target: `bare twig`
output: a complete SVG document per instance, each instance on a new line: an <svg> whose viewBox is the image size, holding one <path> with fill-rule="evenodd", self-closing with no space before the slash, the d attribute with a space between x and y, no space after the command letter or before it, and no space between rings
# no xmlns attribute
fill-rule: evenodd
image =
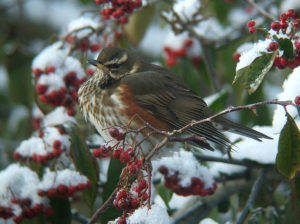
<svg viewBox="0 0 300 224"><path fill-rule="evenodd" d="M78 211L74 210L71 210L72 219L73 219L78 222L83 224L87 224L89 220L87 220L89 219L79 214Z"/></svg>
<svg viewBox="0 0 300 224"><path fill-rule="evenodd" d="M249 213L251 208L252 208L256 198L258 194L260 189L261 189L266 172L266 170L264 169L262 169L259 174L254 184L247 202L245 207L242 213L239 217L236 223L237 224L243 224L245 219L246 219Z"/></svg>
<svg viewBox="0 0 300 224"><path fill-rule="evenodd" d="M272 15L267 12L262 8L253 1L255 0L247 0L250 5L251 5L256 9L257 9L260 14L269 19L273 21L276 21L276 18L272 16Z"/></svg>
<svg viewBox="0 0 300 224"><path fill-rule="evenodd" d="M113 201L115 196L119 189L119 187L116 187L109 197L103 204L93 215L89 221L88 224L92 224L96 222L97 218L101 215L112 202Z"/></svg>

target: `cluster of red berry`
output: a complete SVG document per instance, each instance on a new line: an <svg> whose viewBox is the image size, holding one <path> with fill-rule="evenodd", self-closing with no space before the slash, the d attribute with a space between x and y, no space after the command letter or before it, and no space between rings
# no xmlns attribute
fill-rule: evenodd
<svg viewBox="0 0 300 224"><path fill-rule="evenodd" d="M187 52L189 48L193 45L193 40L189 39L185 41L183 46L180 49L176 50L169 47L164 47L164 49L163 49L166 54L167 58L166 59L166 64L169 66L173 66L177 63L180 58L187 55Z"/></svg>
<svg viewBox="0 0 300 224"><path fill-rule="evenodd" d="M149 196L146 191L148 187L147 181L143 179L139 179L141 180L135 182L132 187L130 191L128 192L124 189L122 189L118 192L114 201L113 204L116 208L121 210L128 211L131 213L136 209L142 205L149 199ZM125 214L118 219L118 224L126 224L126 213L123 213Z"/></svg>
<svg viewBox="0 0 300 224"><path fill-rule="evenodd" d="M72 185L68 186L63 184L61 184L56 187L52 187L46 190L38 190L38 195L41 196L55 197L62 198L73 197L74 193L77 191L79 191L90 187L91 184L89 180L88 179L86 183L79 183L76 185Z"/></svg>
<svg viewBox="0 0 300 224"><path fill-rule="evenodd" d="M98 148L93 149L93 155L98 158L105 158L110 157L112 149L112 147L108 145L102 145Z"/></svg>
<svg viewBox="0 0 300 224"><path fill-rule="evenodd" d="M187 186L181 186L180 183L179 173L177 172L171 175L170 176L168 168L164 166L160 166L158 170L164 175L165 181L165 186L175 192L176 194L184 196L195 195L205 196L210 195L214 193L217 187L217 186L216 182L214 182L212 187L210 188L204 188L204 182L198 177L192 177L191 180L191 184Z"/></svg>
<svg viewBox="0 0 300 224"><path fill-rule="evenodd" d="M40 215L51 216L53 213L53 209L49 207L47 207L43 204L39 203L35 204L33 204L31 199L29 198L17 198L15 197L11 199L11 203L14 204L18 204L19 206L22 210L20 214L16 215L13 213L13 209L8 207L0 207L0 217L4 219L7 219L12 217L14 222L16 223L20 223L26 218L30 219L36 216ZM3 214L4 216L1 215Z"/></svg>
<svg viewBox="0 0 300 224"><path fill-rule="evenodd" d="M79 39L75 34L71 34L67 36L66 41L68 43L73 46L72 47L72 48L81 50L83 52L90 50L91 52L95 52L99 50L101 47L100 43L97 41L90 41L90 40L86 38L82 39Z"/></svg>
<svg viewBox="0 0 300 224"><path fill-rule="evenodd" d="M299 18L295 18L295 10L290 8L287 12L283 13L281 13L279 17L281 21L276 21L271 23L271 29L277 32L280 32L285 33L289 36L293 34L295 30L295 29L300 28L300 20ZM300 43L296 38L293 42L294 44L295 52L294 57L292 60L288 60L284 58L280 57L276 57L273 63L273 67L278 67L279 69L283 69L287 67L294 69L294 68L299 66L300 64ZM274 41L270 43L268 50L272 51L276 51L278 48L278 43ZM287 28L289 27L289 23L291 27L292 27L289 33L287 33Z"/></svg>
<svg viewBox="0 0 300 224"><path fill-rule="evenodd" d="M67 108L68 115L73 116L76 114L74 107L77 101L77 92L82 83L86 81L87 79L86 77L80 78L82 79L77 78L77 75L75 71L69 71L63 78L64 83L65 81L66 87L67 88L61 88L58 90L53 90L49 92L48 90L49 86L46 84L37 84L36 87L36 92L38 96L41 101L47 104L49 104L55 107L59 106L63 106ZM43 71L37 68L32 69L34 75L38 79L41 75L42 74L46 75L55 72L55 67L53 66L49 66L46 71Z"/></svg>
<svg viewBox="0 0 300 224"><path fill-rule="evenodd" d="M39 163L45 163L50 160L57 158L62 154L63 150L65 150L61 140L55 140L52 142L52 146L45 145L46 148L47 146L46 154L40 154L34 153L29 157L24 156L20 153L17 151L15 151L13 155L16 160L22 160L31 159L36 162ZM60 135L65 135L65 133L62 129L58 128L55 128L59 131ZM42 138L43 138L44 133L41 129L39 137ZM48 149L48 147L52 148L53 149Z"/></svg>
<svg viewBox="0 0 300 224"><path fill-rule="evenodd" d="M126 24L128 21L128 14L132 14L134 10L139 9L142 5L142 4L141 0L95 0L95 3L101 5L110 5L106 3L110 3L111 7L106 7L101 10L101 13L105 19L117 19L120 24Z"/></svg>
<svg viewBox="0 0 300 224"><path fill-rule="evenodd" d="M255 27L256 23L256 22L253 20L250 21L249 20L247 24L249 32L251 33L255 33L256 29Z"/></svg>

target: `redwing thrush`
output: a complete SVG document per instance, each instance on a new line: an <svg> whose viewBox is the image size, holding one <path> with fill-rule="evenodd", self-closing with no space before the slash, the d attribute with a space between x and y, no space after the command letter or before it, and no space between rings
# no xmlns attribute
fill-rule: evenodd
<svg viewBox="0 0 300 224"><path fill-rule="evenodd" d="M192 121L200 120L208 117L214 114L201 97L191 90L173 73L168 69L152 64L146 63L134 52L126 49L110 47L102 50L96 60L89 60L89 63L97 67L93 76L81 86L78 93L79 101L82 112L85 118L91 122L106 141L112 141L107 128L113 126L122 126L127 125L131 120L130 127L136 129L144 126L144 120L152 126L160 130L169 131L183 127ZM206 138L208 142L196 140L190 142L200 148L213 149L209 144L209 141L219 145L231 146L230 141L219 131L229 131L261 141L261 138L271 139L269 137L250 128L237 124L222 117L216 119L211 123L207 122L197 126L192 127L186 134L192 134ZM141 146L142 152L148 154L161 138L158 136L152 136L148 140L143 142ZM126 136L126 143L132 144L132 136ZM145 131L141 133L140 139L148 133ZM162 152L167 149L161 149Z"/></svg>

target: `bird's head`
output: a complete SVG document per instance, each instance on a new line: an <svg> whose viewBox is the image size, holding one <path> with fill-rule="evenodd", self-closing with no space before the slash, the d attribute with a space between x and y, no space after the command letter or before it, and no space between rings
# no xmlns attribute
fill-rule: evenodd
<svg viewBox="0 0 300 224"><path fill-rule="evenodd" d="M114 47L103 48L99 55L97 59L98 60L88 60L89 63L95 66L99 72L103 72L109 75L112 79L117 80L118 80L127 75L137 72L141 66L142 62L143 63L139 56L132 51L126 49Z"/></svg>

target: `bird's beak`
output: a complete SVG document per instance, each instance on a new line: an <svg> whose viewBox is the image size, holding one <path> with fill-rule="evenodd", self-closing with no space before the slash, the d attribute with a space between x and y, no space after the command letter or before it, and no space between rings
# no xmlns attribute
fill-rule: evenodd
<svg viewBox="0 0 300 224"><path fill-rule="evenodd" d="M88 63L95 66L100 69L103 69L105 66L98 61L93 59L88 59Z"/></svg>

